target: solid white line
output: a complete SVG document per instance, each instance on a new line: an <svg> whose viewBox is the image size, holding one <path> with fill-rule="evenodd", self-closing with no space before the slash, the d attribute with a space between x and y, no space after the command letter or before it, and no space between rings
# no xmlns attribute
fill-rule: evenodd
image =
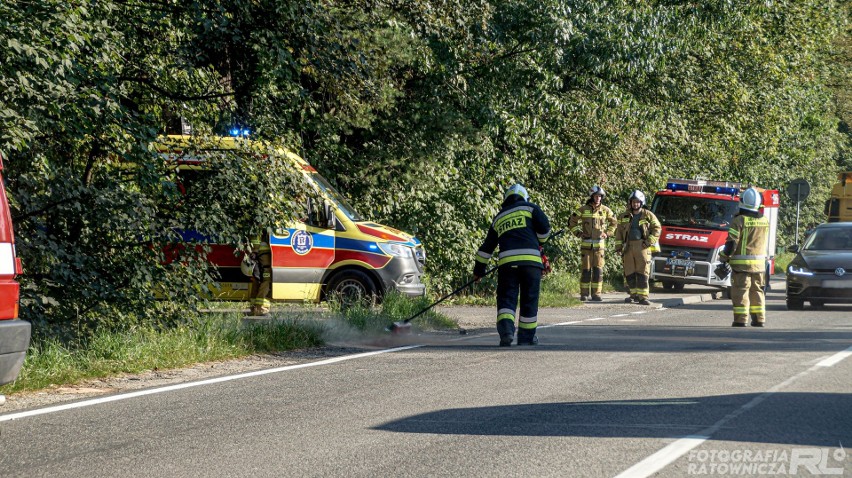
<svg viewBox="0 0 852 478"><path fill-rule="evenodd" d="M623 317L631 315L629 314L618 314L610 316L614 318L619 317Z"/></svg>
<svg viewBox="0 0 852 478"><path fill-rule="evenodd" d="M412 345L337 357L315 362L306 363L219 377L193 382L172 385L159 388L143 390L66 404L4 415L0 415L0 422L7 421L56 412L133 398L212 384L225 382L303 368L319 366L368 357L376 355L418 348L425 345Z"/></svg>
<svg viewBox="0 0 852 478"><path fill-rule="evenodd" d="M708 436L694 435L690 435L679 439L670 444L619 474L614 478L643 478L651 475L679 458L708 439Z"/></svg>
<svg viewBox="0 0 852 478"><path fill-rule="evenodd" d="M815 364L820 367L830 367L851 356L852 356L852 346L843 351L837 353Z"/></svg>

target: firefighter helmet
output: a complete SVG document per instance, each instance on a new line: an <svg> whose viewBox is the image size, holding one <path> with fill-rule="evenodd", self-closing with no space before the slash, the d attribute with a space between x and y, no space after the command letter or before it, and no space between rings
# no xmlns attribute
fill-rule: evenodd
<svg viewBox="0 0 852 478"><path fill-rule="evenodd" d="M631 194L628 199L628 205L633 201L631 200L636 199L640 201L640 207L644 206L646 202L646 200L645 196L643 192L639 190L634 190Z"/></svg>
<svg viewBox="0 0 852 478"><path fill-rule="evenodd" d="M589 189L589 196L591 197L595 195L599 195L605 198L606 194L606 193L602 187L596 185Z"/></svg>
<svg viewBox="0 0 852 478"><path fill-rule="evenodd" d="M520 184L514 184L507 189L504 194L504 200L508 198L509 196L514 195L518 195L522 197L525 201L529 201L529 195L526 189Z"/></svg>
<svg viewBox="0 0 852 478"><path fill-rule="evenodd" d="M749 187L746 191L744 191L741 197L741 201L740 208L751 211L756 212L758 211L761 204L762 200L760 193L753 187Z"/></svg>
<svg viewBox="0 0 852 478"><path fill-rule="evenodd" d="M253 274L255 266L255 260L253 259L251 254L245 253L241 261L240 268L241 272L246 276L251 277Z"/></svg>

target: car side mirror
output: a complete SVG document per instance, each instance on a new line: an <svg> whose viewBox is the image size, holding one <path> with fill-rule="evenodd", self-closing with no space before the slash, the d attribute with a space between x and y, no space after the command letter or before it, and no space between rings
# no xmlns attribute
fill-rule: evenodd
<svg viewBox="0 0 852 478"><path fill-rule="evenodd" d="M786 250L788 252L795 253L799 252L799 245L795 244L787 247Z"/></svg>

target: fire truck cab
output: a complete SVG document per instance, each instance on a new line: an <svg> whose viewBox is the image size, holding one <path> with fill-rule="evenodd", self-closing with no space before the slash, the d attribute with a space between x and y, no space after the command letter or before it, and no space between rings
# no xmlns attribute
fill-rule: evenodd
<svg viewBox="0 0 852 478"><path fill-rule="evenodd" d="M656 193L650 208L659 219L662 227L659 243L661 250L652 260L650 279L665 288L679 290L687 284L699 284L727 289L730 285L730 275L723 280L715 275L714 270L719 263L719 257L728 235L727 231L734 216L738 213L740 194L745 190L740 183L687 179L669 179L666 188ZM779 191L757 188L763 197L762 209L770 224L766 270L768 275L774 273L775 248L778 216Z"/></svg>

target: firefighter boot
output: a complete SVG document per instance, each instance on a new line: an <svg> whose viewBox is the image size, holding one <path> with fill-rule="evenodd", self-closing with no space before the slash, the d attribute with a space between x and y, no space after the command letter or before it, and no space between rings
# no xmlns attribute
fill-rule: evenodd
<svg viewBox="0 0 852 478"><path fill-rule="evenodd" d="M499 345L502 347L507 347L511 345L513 341L514 337L515 327L514 321L510 319L502 319L497 322L497 330L500 337Z"/></svg>
<svg viewBox="0 0 852 478"><path fill-rule="evenodd" d="M764 327L764 320L761 320L756 314L752 314L751 317L751 326L754 327Z"/></svg>
<svg viewBox="0 0 852 478"><path fill-rule="evenodd" d="M538 345L538 339L535 333L535 329L520 329L518 333L518 338L517 345L521 346L526 345Z"/></svg>

